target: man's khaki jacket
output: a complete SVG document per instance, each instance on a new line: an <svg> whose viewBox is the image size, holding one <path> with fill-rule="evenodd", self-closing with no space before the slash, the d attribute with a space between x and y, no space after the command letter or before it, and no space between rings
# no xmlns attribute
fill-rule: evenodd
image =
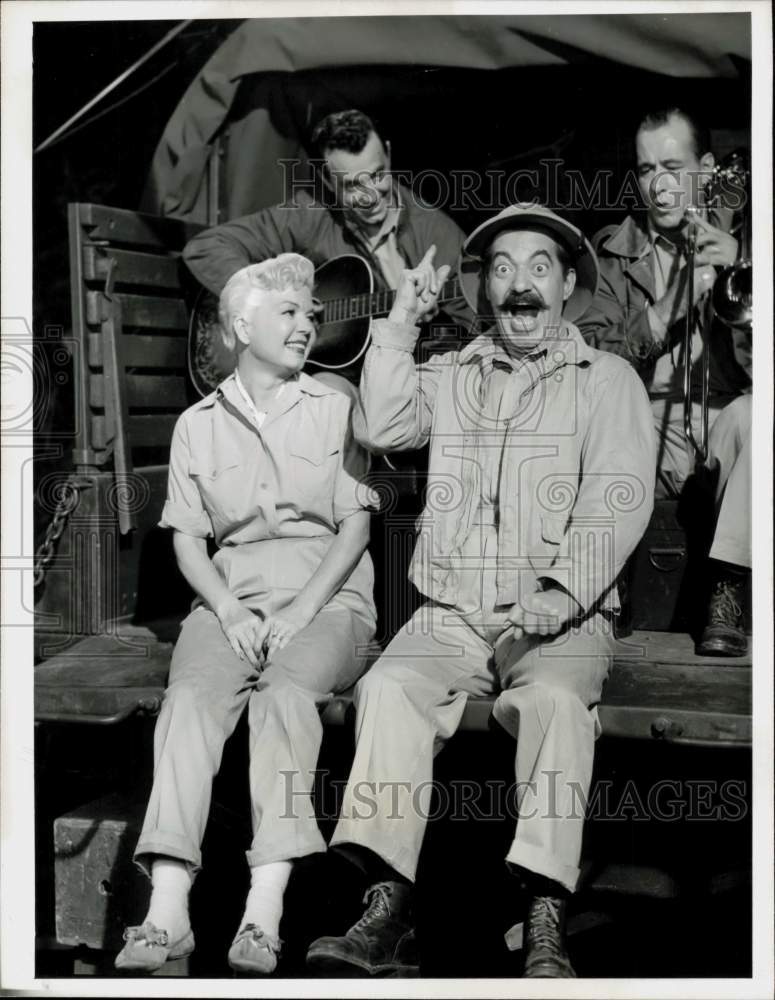
<svg viewBox="0 0 775 1000"><path fill-rule="evenodd" d="M542 587L540 580L553 580L572 594L586 614L598 609L618 609L615 579L646 529L653 507L656 448L649 401L642 382L628 362L587 346L576 327L565 323L535 361L526 361L514 376L520 384L504 435L481 425L482 378L496 345L486 331L460 350L434 356L418 365L412 356L419 330L377 319L361 375L362 410L353 417L356 438L375 453L418 449L430 441L429 472L425 507L418 522L418 535L409 578L425 596L454 606L460 593L461 545L473 527L481 495L481 471L475 459L482 435L492 435L493 446L502 447L498 494L497 603L511 605Z"/></svg>

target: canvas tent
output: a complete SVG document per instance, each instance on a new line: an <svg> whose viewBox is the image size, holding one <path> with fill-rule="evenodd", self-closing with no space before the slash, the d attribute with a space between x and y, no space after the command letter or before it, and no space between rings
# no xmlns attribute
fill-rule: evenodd
<svg viewBox="0 0 775 1000"><path fill-rule="evenodd" d="M482 169L532 147L558 152L557 137L577 130L580 122L609 128L642 100L644 87L653 97L703 94L709 110L733 119L720 125L744 130L748 126L747 85L750 55L750 16L746 13L691 13L687 14L544 15L255 19L243 21L216 51L190 85L164 130L153 160L143 204L145 210L204 222L233 217L281 200L288 190L288 175L277 169L277 160L306 157L304 143L314 122L331 110L356 105L388 122L388 131L397 138L403 167L462 165ZM219 170L213 171L212 152L217 151Z"/></svg>

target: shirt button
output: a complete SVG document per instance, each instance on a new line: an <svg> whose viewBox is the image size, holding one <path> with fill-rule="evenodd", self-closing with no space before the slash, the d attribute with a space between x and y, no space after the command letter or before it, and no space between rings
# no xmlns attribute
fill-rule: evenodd
<svg viewBox="0 0 775 1000"><path fill-rule="evenodd" d="M258 485L260 489L264 490L268 489L268 485L266 482L262 482Z"/></svg>

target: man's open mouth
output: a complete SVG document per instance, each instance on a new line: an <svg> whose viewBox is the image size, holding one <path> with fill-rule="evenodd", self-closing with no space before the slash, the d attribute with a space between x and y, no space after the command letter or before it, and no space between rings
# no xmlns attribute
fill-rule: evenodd
<svg viewBox="0 0 775 1000"><path fill-rule="evenodd" d="M504 311L512 316L525 316L536 317L541 310L541 306L535 302L523 303L510 302L504 306Z"/></svg>

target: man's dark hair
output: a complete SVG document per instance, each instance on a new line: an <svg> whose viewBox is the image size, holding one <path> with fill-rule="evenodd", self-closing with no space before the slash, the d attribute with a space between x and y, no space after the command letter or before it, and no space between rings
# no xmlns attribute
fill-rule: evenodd
<svg viewBox="0 0 775 1000"><path fill-rule="evenodd" d="M666 125L672 117L681 118L688 126L692 140L695 155L698 159L706 153L711 151L710 146L710 133L708 128L701 124L693 114L679 107L671 107L651 111L644 115L636 130L636 134L642 130L652 130Z"/></svg>
<svg viewBox="0 0 775 1000"><path fill-rule="evenodd" d="M358 110L351 109L330 114L317 123L311 135L311 143L317 155L323 157L328 150L342 150L356 154L362 151L372 133L377 133L374 123L367 115Z"/></svg>

